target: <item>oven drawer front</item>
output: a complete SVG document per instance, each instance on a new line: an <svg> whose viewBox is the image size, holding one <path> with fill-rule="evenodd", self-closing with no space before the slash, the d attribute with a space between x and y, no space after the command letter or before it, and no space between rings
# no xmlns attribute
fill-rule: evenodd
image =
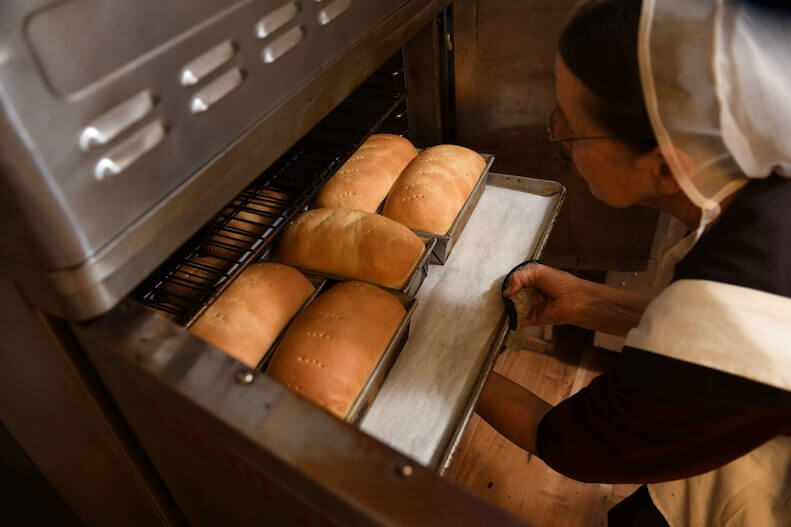
<svg viewBox="0 0 791 527"><path fill-rule="evenodd" d="M304 400L262 375L252 375L224 353L191 335L181 327L131 301L126 301L96 321L72 326L96 370L191 525L250 525L268 522L279 525L459 525L463 524L517 526L521 523L441 478L437 473L422 466Z"/></svg>

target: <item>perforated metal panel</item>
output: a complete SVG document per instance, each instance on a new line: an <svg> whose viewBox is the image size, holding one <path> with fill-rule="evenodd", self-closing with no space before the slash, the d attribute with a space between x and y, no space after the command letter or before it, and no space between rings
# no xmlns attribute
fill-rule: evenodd
<svg viewBox="0 0 791 527"><path fill-rule="evenodd" d="M52 313L79 319L106 311L207 219L184 200L205 201L218 208L251 181L264 168L328 112L434 14L442 2L423 0L306 0L301 2L276 0L140 0L133 2L13 0L0 4L0 184L7 194L0 216L6 228L0 235L0 266L20 282L33 302Z"/></svg>

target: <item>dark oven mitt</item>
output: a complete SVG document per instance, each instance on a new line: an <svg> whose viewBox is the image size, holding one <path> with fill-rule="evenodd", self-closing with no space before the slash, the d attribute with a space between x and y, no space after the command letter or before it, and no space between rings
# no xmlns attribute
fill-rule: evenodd
<svg viewBox="0 0 791 527"><path fill-rule="evenodd" d="M532 287L525 287L511 297L502 296L508 314L510 331L515 331L519 329L520 323L524 319L536 297L537 291ZM539 260L531 259L520 264L513 268L506 276L500 289L504 293L510 283L511 275L517 271L539 263Z"/></svg>

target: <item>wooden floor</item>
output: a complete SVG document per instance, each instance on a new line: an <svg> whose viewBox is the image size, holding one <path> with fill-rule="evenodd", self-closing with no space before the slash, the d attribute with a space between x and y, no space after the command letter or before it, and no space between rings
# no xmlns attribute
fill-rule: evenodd
<svg viewBox="0 0 791 527"><path fill-rule="evenodd" d="M637 488L633 485L584 484L565 477L555 472L537 458L528 454L501 436L476 415L468 428L452 462L446 473L447 477L487 500L509 511L530 525L542 527L606 526L606 511ZM617 354L591 346L591 332L565 326L557 333L555 350L549 355L528 351L505 351L498 360L495 370L534 392L552 404L556 404L580 389L612 363Z"/></svg>

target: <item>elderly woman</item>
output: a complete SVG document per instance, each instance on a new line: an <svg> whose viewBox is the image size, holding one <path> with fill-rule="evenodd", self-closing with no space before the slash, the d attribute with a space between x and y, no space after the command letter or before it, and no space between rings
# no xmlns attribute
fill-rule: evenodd
<svg viewBox="0 0 791 527"><path fill-rule="evenodd" d="M662 259L666 270L673 273L671 284L653 299L591 283L546 266L534 265L513 272L504 295L511 296L530 286L539 294L525 322L532 324L571 324L626 336L626 345L615 365L576 394L554 407L511 381L493 373L476 409L500 433L565 475L586 482L645 484L609 512L609 525L791 526L791 225L791 18L789 14L750 2L697 0L605 0L585 2L562 33L556 64L556 108L550 120L550 138L564 145L595 197L617 208L640 203L666 210L677 220L670 235L679 234Z"/></svg>

